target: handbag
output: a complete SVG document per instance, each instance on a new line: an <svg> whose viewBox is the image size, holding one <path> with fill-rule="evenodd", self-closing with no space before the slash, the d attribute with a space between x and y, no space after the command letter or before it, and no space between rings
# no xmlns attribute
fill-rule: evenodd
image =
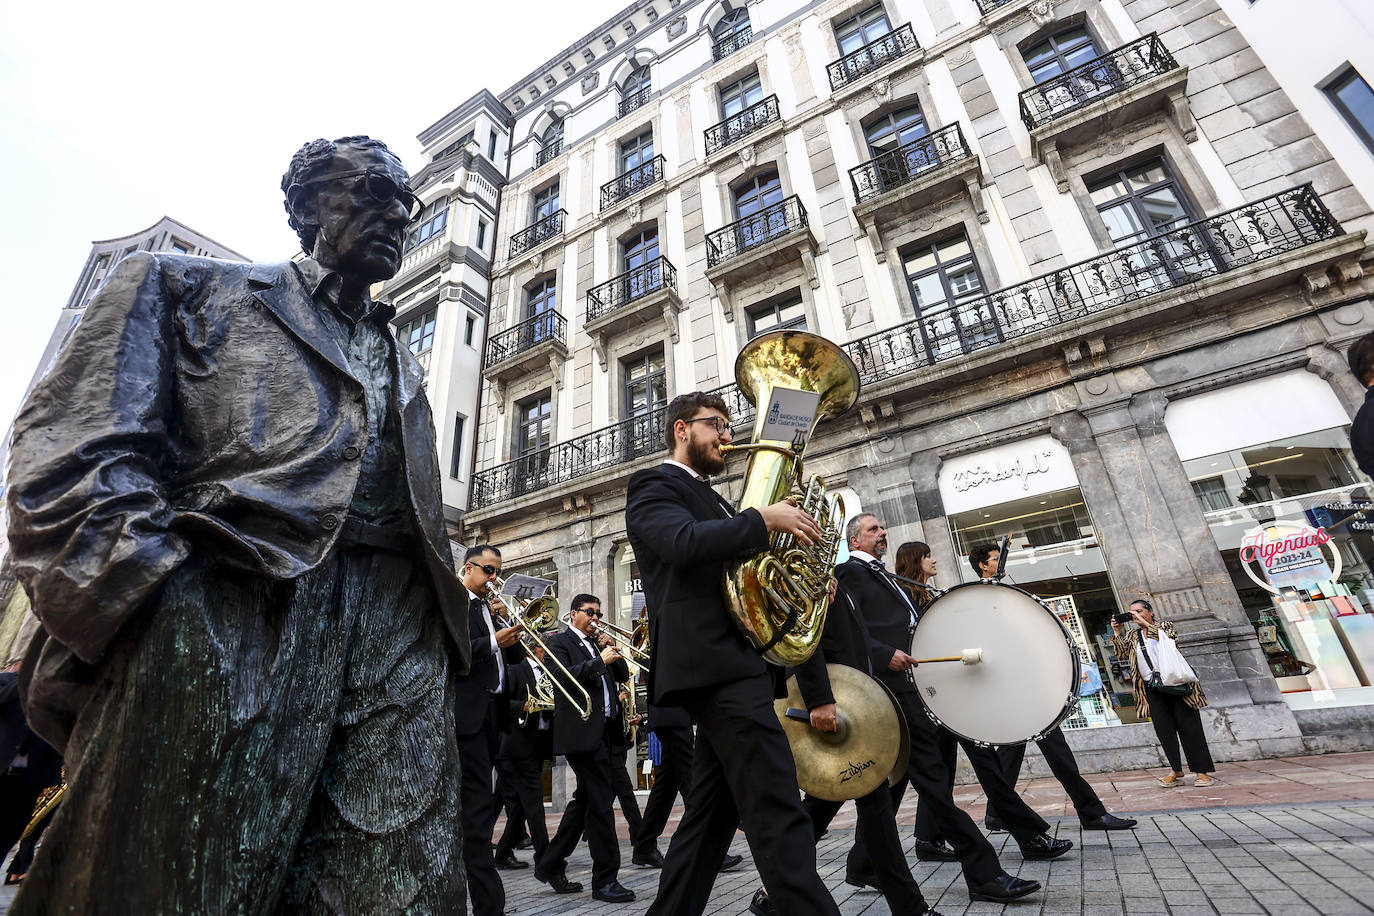
<svg viewBox="0 0 1374 916"><path fill-rule="evenodd" d="M1161 631L1158 642L1159 647L1158 654L1160 663L1157 669L1164 685L1171 686L1192 685L1198 681L1197 676L1179 649L1175 640Z"/></svg>
<svg viewBox="0 0 1374 916"><path fill-rule="evenodd" d="M1195 674L1193 681L1186 684L1169 684L1165 683L1158 667L1148 653L1143 632L1139 640L1139 649L1151 670L1150 678L1145 682L1148 688L1165 695L1181 697L1189 695L1193 692L1193 685L1196 681ZM1168 644L1173 645L1173 641L1161 632L1159 641L1162 646L1168 639ZM1175 644L1172 651L1178 652Z"/></svg>

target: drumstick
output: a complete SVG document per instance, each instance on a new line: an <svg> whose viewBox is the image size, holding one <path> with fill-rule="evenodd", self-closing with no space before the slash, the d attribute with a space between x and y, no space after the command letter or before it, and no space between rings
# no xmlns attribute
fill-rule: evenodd
<svg viewBox="0 0 1374 916"><path fill-rule="evenodd" d="M964 649L961 654L962 655L920 659L915 660L915 665L939 662L961 662L966 665L975 665L983 662L983 650L980 648Z"/></svg>

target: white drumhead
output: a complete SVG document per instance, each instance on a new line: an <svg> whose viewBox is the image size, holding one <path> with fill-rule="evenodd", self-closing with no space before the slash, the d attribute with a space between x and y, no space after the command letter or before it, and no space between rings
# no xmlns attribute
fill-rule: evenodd
<svg viewBox="0 0 1374 916"><path fill-rule="evenodd" d="M1052 611L1028 593L1007 584L975 582L956 586L938 596L924 611L914 634L911 655L917 659L960 655L966 649L982 649L982 662L971 666L958 662L926 663L911 672L922 699L934 718L959 736L994 745L1019 743L1041 735L1059 723L1071 707L1079 682L1079 659L1070 635Z"/></svg>

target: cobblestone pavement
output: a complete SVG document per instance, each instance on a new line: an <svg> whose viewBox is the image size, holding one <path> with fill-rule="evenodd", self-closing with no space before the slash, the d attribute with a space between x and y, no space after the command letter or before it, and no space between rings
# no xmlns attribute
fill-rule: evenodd
<svg viewBox="0 0 1374 916"><path fill-rule="evenodd" d="M1022 780L1019 787L1029 803L1049 820L1056 835L1074 840L1077 848L1054 862L1023 862L1015 843L1002 833L991 835L1008 872L1043 882L1045 891L1008 906L969 902L957 864L916 862L910 848L915 801L909 796L899 815L902 836L924 894L943 916L1039 916L1148 916L1242 916L1248 914L1315 916L1374 913L1374 752L1221 764L1214 787L1164 789L1154 780L1164 771L1132 771L1088 776L1111 811L1141 818L1135 831L1082 831L1053 779ZM658 871L630 866L624 825L617 814L622 840L622 882L640 896L634 903L619 906L593 901L589 891L559 897L533 878L531 869L503 873L512 914L610 914L628 916L644 913L656 890ZM889 913L880 895L844 884L844 857L853 839L853 807L847 805L818 847L820 870L845 915ZM743 865L717 879L708 913L743 914L758 883L742 833L731 850L746 857ZM957 788L960 804L978 819L983 814L983 798L976 785ZM590 860L583 845L568 863L570 879L590 883ZM0 891L0 912L7 908L15 889Z"/></svg>

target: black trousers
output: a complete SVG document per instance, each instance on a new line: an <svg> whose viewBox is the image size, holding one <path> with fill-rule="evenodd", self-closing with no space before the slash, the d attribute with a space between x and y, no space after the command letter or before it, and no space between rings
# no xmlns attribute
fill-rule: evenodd
<svg viewBox="0 0 1374 916"><path fill-rule="evenodd" d="M1071 800L1081 821L1093 820L1107 814L1106 809L1097 793L1081 774L1073 754L1062 731L1057 727L1037 743L1052 773L1060 783ZM1018 780L1025 753L1024 743L999 747L996 752L1008 782L1014 787ZM986 811L988 817L1002 816L990 799Z"/></svg>
<svg viewBox="0 0 1374 916"><path fill-rule="evenodd" d="M451 912L464 893L458 836L459 771L449 639L424 565L400 553L340 547L299 579L275 580L216 565L203 551L191 555L118 637L99 666L105 682L79 716L66 749L68 789L10 912L23 914L252 913L345 911L358 913Z"/></svg>
<svg viewBox="0 0 1374 916"><path fill-rule="evenodd" d="M617 880L621 859L612 810L613 794L609 746L604 740L594 752L565 755L576 776L576 789L564 811L557 830L542 856L536 855L535 874L541 877L563 874L570 855L585 832L593 863L592 880L594 890Z"/></svg>
<svg viewBox="0 0 1374 916"><path fill-rule="evenodd" d="M893 914L922 914L928 907L906 860L897 829L890 788L883 784L867 795L855 801L857 816L857 834L863 837L865 847L870 853L872 878ZM806 797L802 801L812 821L814 836L818 841L844 803Z"/></svg>
<svg viewBox="0 0 1374 916"><path fill-rule="evenodd" d="M953 744L942 739L950 733L932 723L914 690L895 693L907 721L912 736L907 779L891 789L892 809L896 812L908 781L917 790L920 805L925 807L927 818L936 834L945 838L959 856L966 881L971 884L986 882L1000 876L1003 871L994 849L969 815L956 805L953 796ZM859 834L849 856L847 867L852 874L870 875L873 869L864 836Z"/></svg>
<svg viewBox="0 0 1374 916"><path fill-rule="evenodd" d="M989 808L995 808L1004 821L1008 830L1020 844L1049 830L1049 824L1024 802L1008 779L996 751L957 737L946 729L936 727L939 752L947 773L948 788L952 798L956 762L957 748L962 747L987 798ZM933 841L943 836L932 812L921 813L927 802L923 794L918 801L915 835L918 839Z"/></svg>
<svg viewBox="0 0 1374 916"><path fill-rule="evenodd" d="M32 784L23 770L0 774L0 860L17 844L24 829L31 820L37 800L45 788Z"/></svg>
<svg viewBox="0 0 1374 916"><path fill-rule="evenodd" d="M697 725L697 740L685 812L668 848L656 898L646 913L656 916L699 916L705 909L714 883L737 827L742 825L761 878L777 911L792 916L817 913L838 916L839 911L816 869L815 842L810 818L802 805L790 748L773 709L772 682L766 673L695 692L685 703Z"/></svg>
<svg viewBox="0 0 1374 916"><path fill-rule="evenodd" d="M505 910L505 891L495 864L491 843L498 808L493 790L493 760L500 734L495 724L488 700L488 711L478 732L457 737L461 771L461 796L462 854L473 916L500 916Z"/></svg>
<svg viewBox="0 0 1374 916"><path fill-rule="evenodd" d="M613 744L610 749L610 772L614 794L618 802L622 815L628 826L631 839L640 833L642 827L642 817L635 792L633 780L627 768L629 748L620 744Z"/></svg>
<svg viewBox="0 0 1374 916"><path fill-rule="evenodd" d="M504 783L506 787L502 795L507 821L496 847L495 856L499 858L512 853L527 830L532 840L536 859L542 856L550 841L544 812L542 779L543 761L535 754L519 752L504 739L497 757L498 783Z"/></svg>
<svg viewBox="0 0 1374 916"><path fill-rule="evenodd" d="M1161 693L1147 687L1147 698L1153 725L1160 744L1174 772L1183 772L1179 745L1186 756L1189 768L1195 773L1211 773L1215 769L1201 721L1200 712L1188 706L1183 698Z"/></svg>
<svg viewBox="0 0 1374 916"><path fill-rule="evenodd" d="M656 768L655 778L646 801L639 831L632 834L632 845L636 853L646 853L655 848L669 818L676 797L679 793L686 797L691 781L694 745L692 727L674 727L658 727L652 731L661 745L661 764Z"/></svg>

